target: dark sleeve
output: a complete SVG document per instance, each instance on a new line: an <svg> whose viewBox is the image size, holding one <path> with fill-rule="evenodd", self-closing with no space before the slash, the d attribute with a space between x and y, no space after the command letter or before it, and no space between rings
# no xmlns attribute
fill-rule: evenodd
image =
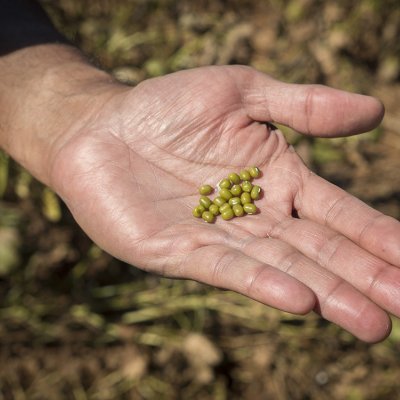
<svg viewBox="0 0 400 400"><path fill-rule="evenodd" d="M48 17L39 4L33 0L0 0L0 55L4 55L19 49L30 46L49 43L62 43L69 44L66 38L55 29Z"/></svg>

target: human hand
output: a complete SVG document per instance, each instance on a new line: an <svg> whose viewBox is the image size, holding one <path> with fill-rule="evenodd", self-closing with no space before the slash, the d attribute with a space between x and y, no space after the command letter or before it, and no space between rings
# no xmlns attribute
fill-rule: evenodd
<svg viewBox="0 0 400 400"><path fill-rule="evenodd" d="M302 314L314 310L363 340L372 342L382 340L390 331L390 319L387 313L400 314L400 223L380 213L309 171L278 130L272 130L264 121L283 123L308 135L331 136L349 135L370 129L381 121L383 110L381 104L373 98L338 91L320 86L292 85L281 83L249 68L236 67L208 67L185 71L146 81L134 88L118 89L105 104L95 109L88 103L85 122L68 129L54 154L49 183L64 200L81 226L97 244L116 257L145 270L170 277L191 279L238 292L263 303L289 312ZM257 202L260 214L209 224L192 216L192 209L198 202L197 186L204 183L216 184L229 173L251 165L259 166L263 174L259 181L264 190L264 197ZM295 210L299 218L292 216Z"/></svg>

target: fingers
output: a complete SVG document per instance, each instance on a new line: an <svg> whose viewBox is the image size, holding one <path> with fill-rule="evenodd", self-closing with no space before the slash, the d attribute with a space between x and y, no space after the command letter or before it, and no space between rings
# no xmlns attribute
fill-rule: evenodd
<svg viewBox="0 0 400 400"><path fill-rule="evenodd" d="M313 292L303 284L292 277L237 250L220 245L212 245L199 248L191 253L190 257L186 258L180 268L184 272L185 278L190 278L211 285L235 291L272 307L295 314L304 314L309 312L315 307L315 297Z"/></svg>
<svg viewBox="0 0 400 400"><path fill-rule="evenodd" d="M347 282L303 255L290 245L279 240L270 238L271 239L256 239L248 243L243 250L247 255L254 254L259 261L270 265L287 273L306 285L316 294L317 298L316 310L326 319L339 325L361 339L367 342L376 342L382 340L390 333L391 325L390 319L384 311Z"/></svg>
<svg viewBox="0 0 400 400"><path fill-rule="evenodd" d="M272 232L273 237L277 238L297 248L300 252L331 272L345 280L384 309L399 317L400 315L400 270L367 252L345 237L330 229L308 220L288 218L278 225Z"/></svg>
<svg viewBox="0 0 400 400"><path fill-rule="evenodd" d="M236 243L253 236L234 228L232 234L227 234L215 226L194 222L189 224L183 223L164 230L155 236L141 242L139 247L134 250L139 253L142 264L147 261L146 269L173 278L191 279L214 286L235 291L260 302L281 310L296 314L304 314L313 310L315 306L315 295L309 288L292 277L250 256L243 254ZM152 255L150 260L148 254ZM138 265L139 261L133 264Z"/></svg>
<svg viewBox="0 0 400 400"><path fill-rule="evenodd" d="M309 85L289 84L274 80L262 73L253 73L252 79L241 85L243 104L250 118L259 121L277 122L289 126L302 133L314 136L329 137L335 137L351 135L371 130L379 124L384 114L384 107L380 101L372 97L355 94L319 85Z"/></svg>
<svg viewBox="0 0 400 400"><path fill-rule="evenodd" d="M395 266L400 268L400 223L393 218L384 215L368 206L364 203L341 189L317 176L312 173L305 183L301 194L295 201L296 207L301 216L327 226L333 230L342 234L367 251Z"/></svg>

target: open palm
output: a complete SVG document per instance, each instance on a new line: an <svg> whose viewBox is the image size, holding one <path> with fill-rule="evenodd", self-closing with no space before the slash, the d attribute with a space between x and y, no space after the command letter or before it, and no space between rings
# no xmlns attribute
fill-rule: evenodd
<svg viewBox="0 0 400 400"><path fill-rule="evenodd" d="M58 154L52 172L52 185L63 198L82 227L100 246L115 256L140 268L170 277L187 278L236 291L266 304L294 313L304 313L314 310L366 341L382 340L390 331L390 321L387 312L400 315L400 223L384 216L309 171L281 134L264 122L281 122L309 135L334 136L361 132L377 124L382 116L382 108L376 100L317 86L287 85L246 67L208 67L181 72L143 82L135 88L119 89L100 110L89 109L85 124L66 134L68 138ZM192 217L192 209L198 202L197 186L204 183L215 185L230 172L256 165L263 171L258 184L264 188L264 197L257 202L260 214L210 224Z"/></svg>

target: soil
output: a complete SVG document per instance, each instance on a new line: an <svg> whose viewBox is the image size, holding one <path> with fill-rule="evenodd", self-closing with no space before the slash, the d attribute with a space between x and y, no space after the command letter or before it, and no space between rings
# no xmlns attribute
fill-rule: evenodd
<svg viewBox="0 0 400 400"><path fill-rule="evenodd" d="M367 345L316 316L296 317L273 310L235 294L206 287L197 283L168 280L143 273L114 259L95 246L77 226L69 212L57 197L4 155L0 157L0 399L282 399L298 400L313 399L395 399L400 397L399 373L400 324L394 317L392 337L377 345ZM379 1L375 0L323 2L316 0L269 1L243 0L180 0L96 0L89 2L74 0L42 0L43 4L57 27L100 65L121 81L134 85L145 79L186 68L212 64L247 64L286 82L317 83L377 96L386 106L386 115L380 127L363 135L344 139L310 139L284 128L284 133L305 161L314 171L385 213L400 219L400 8L397 0Z"/></svg>

